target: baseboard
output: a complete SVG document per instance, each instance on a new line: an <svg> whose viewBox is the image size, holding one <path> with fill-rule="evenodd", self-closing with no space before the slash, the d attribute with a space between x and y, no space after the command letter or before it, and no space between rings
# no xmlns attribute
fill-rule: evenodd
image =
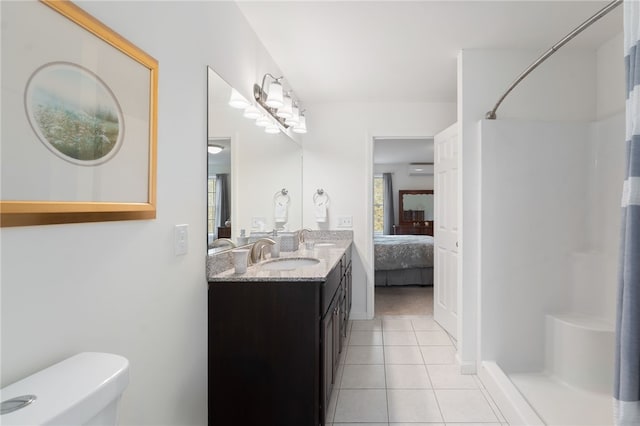
<svg viewBox="0 0 640 426"><path fill-rule="evenodd" d="M546 425L498 365L494 362L485 361L481 363L478 373L478 376L509 424L513 426L519 425L534 426L542 426Z"/></svg>
<svg viewBox="0 0 640 426"><path fill-rule="evenodd" d="M369 316L367 312L356 312L352 311L349 316L349 320L363 320L372 319L373 317L374 316Z"/></svg>
<svg viewBox="0 0 640 426"><path fill-rule="evenodd" d="M460 373L464 375L472 375L477 374L477 366L475 362L465 362L460 359L460 355L457 351L455 355L457 363L460 367Z"/></svg>

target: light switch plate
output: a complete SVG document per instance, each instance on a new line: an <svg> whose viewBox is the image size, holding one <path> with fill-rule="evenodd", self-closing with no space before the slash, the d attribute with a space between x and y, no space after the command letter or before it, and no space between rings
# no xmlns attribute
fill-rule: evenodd
<svg viewBox="0 0 640 426"><path fill-rule="evenodd" d="M177 256L186 254L188 251L188 224L182 224L180 225L176 225L174 231L175 255Z"/></svg>
<svg viewBox="0 0 640 426"><path fill-rule="evenodd" d="M353 224L352 216L338 216L338 222L337 226L343 228L350 228L354 225Z"/></svg>

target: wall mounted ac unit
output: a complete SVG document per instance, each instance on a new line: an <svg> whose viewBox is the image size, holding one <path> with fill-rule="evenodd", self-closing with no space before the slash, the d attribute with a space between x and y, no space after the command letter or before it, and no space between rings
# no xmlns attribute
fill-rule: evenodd
<svg viewBox="0 0 640 426"><path fill-rule="evenodd" d="M417 176L434 175L434 167L433 163L410 163L408 167L408 174L411 176Z"/></svg>

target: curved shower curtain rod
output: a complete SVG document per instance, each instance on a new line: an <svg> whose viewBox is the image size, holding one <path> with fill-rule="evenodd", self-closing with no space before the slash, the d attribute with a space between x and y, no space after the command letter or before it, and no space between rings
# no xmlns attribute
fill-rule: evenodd
<svg viewBox="0 0 640 426"><path fill-rule="evenodd" d="M496 111L507 96L512 90L540 64L568 42L592 24L607 14L616 7L622 4L624 0L613 0L603 8L576 28L554 45L519 75L506 91L499 99L491 111L487 112L485 116L486 119L497 119Z"/></svg>

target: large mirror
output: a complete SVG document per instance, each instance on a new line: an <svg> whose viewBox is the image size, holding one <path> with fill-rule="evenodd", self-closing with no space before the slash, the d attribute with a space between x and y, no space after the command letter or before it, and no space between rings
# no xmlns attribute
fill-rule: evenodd
<svg viewBox="0 0 640 426"><path fill-rule="evenodd" d="M302 227L302 147L285 133L266 134L263 127L255 126L255 121L244 117L242 109L232 108L229 104L232 88L212 69L208 67L208 214L208 245L211 250L214 239L230 238L235 242L243 229L248 237L251 232L269 232L276 228L283 230L296 230ZM289 200L283 208L282 200ZM286 192L286 198L282 194L283 188Z"/></svg>
<svg viewBox="0 0 640 426"><path fill-rule="evenodd" d="M405 224L429 221L433 221L434 209L434 198L432 190L399 190L399 202L400 218L399 222Z"/></svg>

